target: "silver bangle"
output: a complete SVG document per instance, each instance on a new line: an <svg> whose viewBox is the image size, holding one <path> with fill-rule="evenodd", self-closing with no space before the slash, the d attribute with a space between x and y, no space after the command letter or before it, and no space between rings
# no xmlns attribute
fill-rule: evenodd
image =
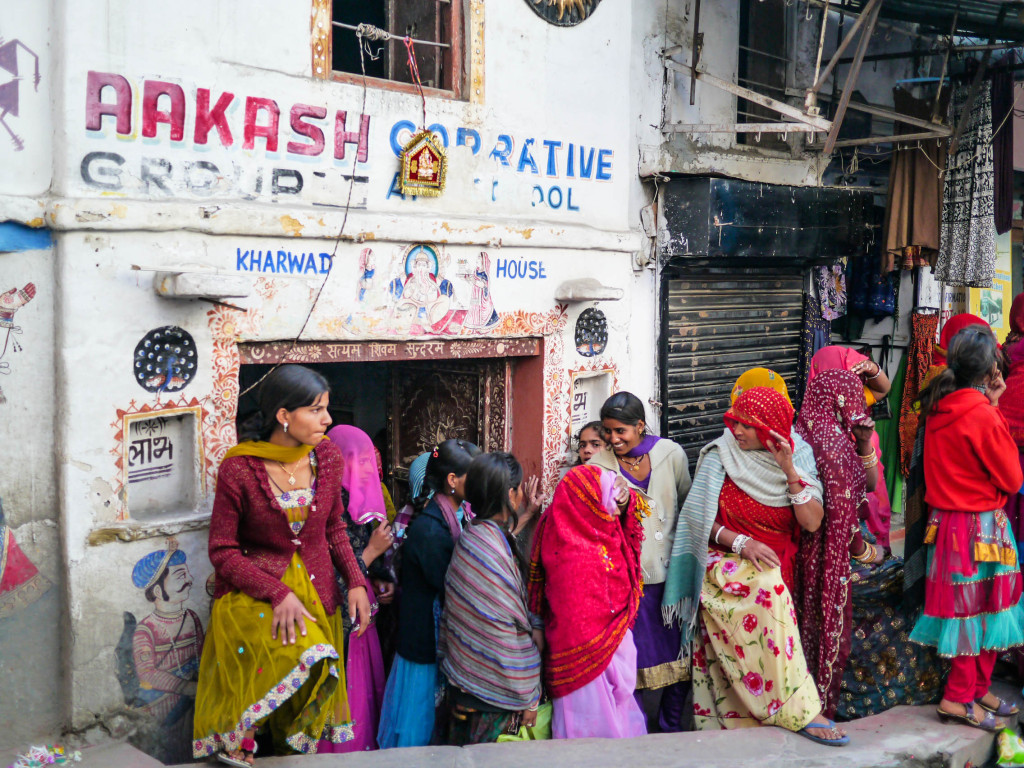
<svg viewBox="0 0 1024 768"><path fill-rule="evenodd" d="M741 534L739 534L734 540L731 548L733 553L737 554L741 554L743 548L750 539L751 537Z"/></svg>
<svg viewBox="0 0 1024 768"><path fill-rule="evenodd" d="M798 505L810 502L813 498L813 494L809 488L804 488L796 494L788 494L791 505Z"/></svg>
<svg viewBox="0 0 1024 768"><path fill-rule="evenodd" d="M714 536L714 542L717 546L719 543L719 538L721 533L724 528L724 525L720 525Z"/></svg>

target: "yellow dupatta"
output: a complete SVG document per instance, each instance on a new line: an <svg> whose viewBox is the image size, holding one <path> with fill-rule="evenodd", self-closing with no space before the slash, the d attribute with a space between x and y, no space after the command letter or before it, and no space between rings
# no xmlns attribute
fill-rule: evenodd
<svg viewBox="0 0 1024 768"><path fill-rule="evenodd" d="M304 443L294 447L282 446L265 441L244 441L227 450L224 460L238 456L251 456L267 460L288 464L296 462L307 456L315 447Z"/></svg>

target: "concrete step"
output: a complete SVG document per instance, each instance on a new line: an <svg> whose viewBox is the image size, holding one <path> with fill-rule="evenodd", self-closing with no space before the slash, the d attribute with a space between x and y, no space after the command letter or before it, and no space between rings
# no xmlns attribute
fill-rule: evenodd
<svg viewBox="0 0 1024 768"><path fill-rule="evenodd" d="M509 768L521 768L525 765L565 768L623 768L630 765L651 768L733 768L755 765L762 768L963 768L967 763L982 767L994 754L994 736L966 726L940 724L932 707L898 707L888 712L843 725L851 737L850 745L840 748L825 747L779 728L649 735L641 738L616 740L591 739L479 745L464 748L438 747L399 749L347 755L321 755L278 757L257 757L257 768Z"/></svg>
<svg viewBox="0 0 1024 768"><path fill-rule="evenodd" d="M64 764L66 768L164 768L164 764L128 744L123 742L112 742L107 744L81 749L82 760L76 763L72 762ZM6 767L12 764L19 758L16 751L0 752L0 766ZM39 745L55 743L42 740L35 743ZM25 745L20 751L28 751L29 745ZM58 738L56 743L63 744Z"/></svg>

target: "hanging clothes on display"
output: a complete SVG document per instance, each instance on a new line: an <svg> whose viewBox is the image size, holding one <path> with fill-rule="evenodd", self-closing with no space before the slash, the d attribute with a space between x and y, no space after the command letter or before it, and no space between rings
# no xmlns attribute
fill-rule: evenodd
<svg viewBox="0 0 1024 768"><path fill-rule="evenodd" d="M990 81L984 81L976 94L967 123L956 149L956 157L949 157L944 189L939 256L935 268L936 278L948 285L987 288L992 286L995 268L994 174L992 140L992 97ZM952 98L951 125L956 125L967 101L970 84L963 82L956 86Z"/></svg>
<svg viewBox="0 0 1024 768"><path fill-rule="evenodd" d="M939 170L946 167L946 144L937 140L929 140L896 147L891 159L888 195L889 204L886 213L883 238L884 242L883 272L935 264L940 246L940 213L944 191ZM910 117L930 120L932 116L934 99L918 99L898 85L893 92L895 110ZM920 133L921 128L897 122L894 128L896 134L907 133ZM948 106L941 101L939 114L944 115Z"/></svg>
<svg viewBox="0 0 1024 768"><path fill-rule="evenodd" d="M1011 113L1014 105L1014 74L1010 68L1016 63L1017 57L1014 52L1004 57L992 70L992 104L994 187L994 221L996 234L1004 234L1011 229L1012 223L1014 163L1013 158L1013 146L1014 136Z"/></svg>
<svg viewBox="0 0 1024 768"><path fill-rule="evenodd" d="M900 469L904 477L908 477L914 446L914 439L917 432L918 414L913 405L919 394L922 381L931 366L939 317L937 313L928 313L914 312L911 321L911 338L907 353L907 366L903 394L900 409Z"/></svg>
<svg viewBox="0 0 1024 768"><path fill-rule="evenodd" d="M817 351L830 344L831 340L831 323L822 317L821 303L817 297L809 293L805 298L798 373L795 384L793 403L795 408L799 410L810 369L811 359Z"/></svg>
<svg viewBox="0 0 1024 768"><path fill-rule="evenodd" d="M829 321L834 321L845 315L847 311L847 279L846 275L847 261L845 257L835 264L815 268L815 276L821 303L821 313L824 320Z"/></svg>

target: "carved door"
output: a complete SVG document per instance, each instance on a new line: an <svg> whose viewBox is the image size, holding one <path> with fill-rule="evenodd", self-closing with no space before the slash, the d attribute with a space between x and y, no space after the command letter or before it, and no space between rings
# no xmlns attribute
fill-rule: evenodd
<svg viewBox="0 0 1024 768"><path fill-rule="evenodd" d="M390 461L393 486L401 485L399 496L404 497L410 463L420 454L447 439L462 439L472 442L485 451L507 450L510 444L508 406L511 360L478 359L461 361L455 360L396 365L392 373L390 400Z"/></svg>

